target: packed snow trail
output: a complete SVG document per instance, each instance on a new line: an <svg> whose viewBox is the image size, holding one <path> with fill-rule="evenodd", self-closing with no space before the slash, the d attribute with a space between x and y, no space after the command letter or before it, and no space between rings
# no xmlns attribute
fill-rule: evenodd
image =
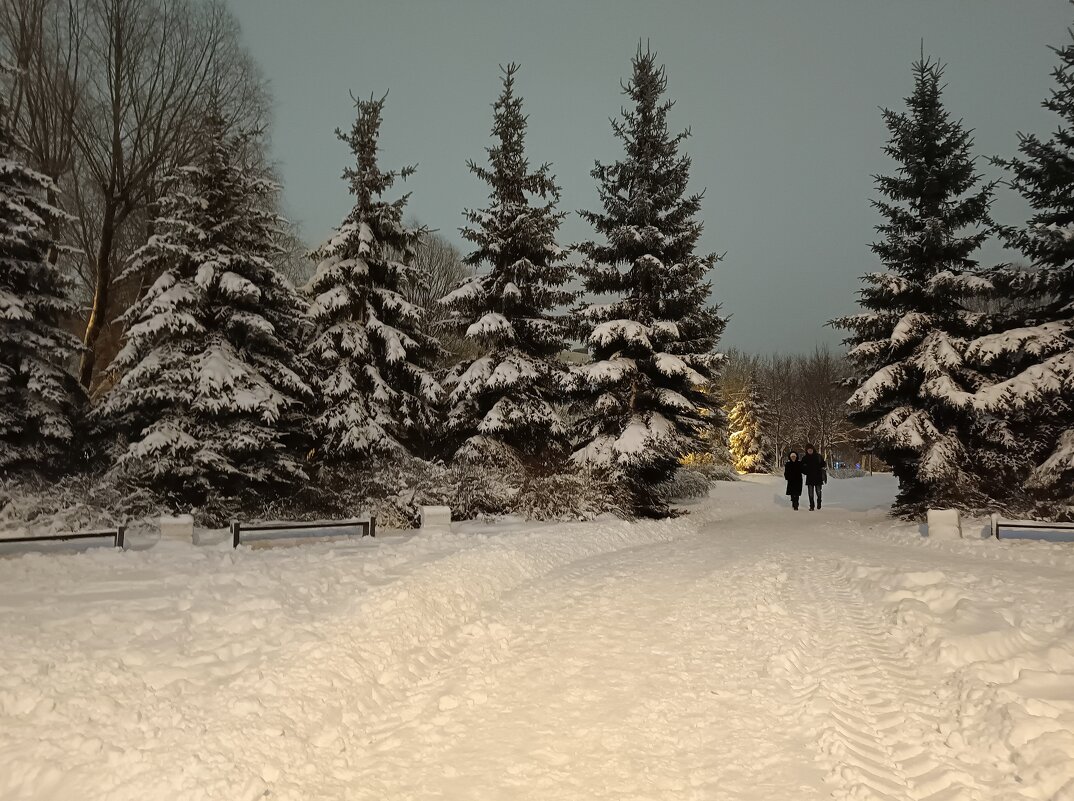
<svg viewBox="0 0 1074 801"><path fill-rule="evenodd" d="M515 592L467 628L465 645L429 680L414 687L400 709L385 710L376 726L370 754L362 769L371 797L648 799L659 798L824 798L808 742L786 715L791 700L787 686L766 676L768 662L778 653L782 637L777 618L756 612L773 606L772 564L725 551L713 559L713 539L687 538L658 549L642 546L574 564Z"/></svg>
<svg viewBox="0 0 1074 801"><path fill-rule="evenodd" d="M1074 551L1070 546L973 540L936 542L883 515L893 488L889 481L858 479L830 483L826 508L790 512L776 482L767 478L721 485L686 518L656 523L467 524L454 534L264 549L158 548L126 554L103 552L0 560L0 800L45 799L550 799L863 799L929 801L1074 799Z"/></svg>

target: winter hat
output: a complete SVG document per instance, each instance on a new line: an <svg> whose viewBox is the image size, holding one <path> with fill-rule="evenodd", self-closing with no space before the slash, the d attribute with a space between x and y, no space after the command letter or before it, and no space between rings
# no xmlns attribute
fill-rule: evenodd
<svg viewBox="0 0 1074 801"><path fill-rule="evenodd" d="M799 455L797 451L793 450L789 452L788 457L793 456L797 457Z"/></svg>

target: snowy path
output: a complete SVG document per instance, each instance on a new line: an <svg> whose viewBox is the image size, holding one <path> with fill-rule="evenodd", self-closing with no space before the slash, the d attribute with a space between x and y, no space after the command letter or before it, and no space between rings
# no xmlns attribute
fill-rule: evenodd
<svg viewBox="0 0 1074 801"><path fill-rule="evenodd" d="M824 511L792 513L777 502L775 484L761 480L717 487L713 500L687 518L664 523L467 527L468 533L403 540L239 551L193 549L0 559L0 800L45 799L655 799L904 799L936 801L1074 800L1074 548L1040 543L931 542L882 515L890 484L858 480L835 483Z"/></svg>
<svg viewBox="0 0 1074 801"><path fill-rule="evenodd" d="M373 797L425 797L466 798L782 798L820 797L820 773L813 767L808 744L800 733L787 732L788 689L766 678L767 664L779 649L780 632L768 610L771 564L746 561L724 549L714 559L712 539L688 538L658 549L643 547L596 558L526 586L466 630L469 643L404 701L410 711L385 710L370 757L363 769Z"/></svg>

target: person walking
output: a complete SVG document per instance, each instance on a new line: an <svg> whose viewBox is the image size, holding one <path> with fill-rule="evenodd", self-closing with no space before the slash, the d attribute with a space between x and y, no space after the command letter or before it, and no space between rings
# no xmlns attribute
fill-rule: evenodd
<svg viewBox="0 0 1074 801"><path fill-rule="evenodd" d="M810 511L821 508L822 500L822 487L827 481L826 463L822 456L814 450L813 445L808 445L801 462L801 469L804 475L807 487L810 506Z"/></svg>
<svg viewBox="0 0 1074 801"><path fill-rule="evenodd" d="M802 463L798 459L798 453L791 450L788 460L785 464L784 476L787 481L787 489L786 493L791 499L793 510L798 510L800 499L802 493L803 479Z"/></svg>

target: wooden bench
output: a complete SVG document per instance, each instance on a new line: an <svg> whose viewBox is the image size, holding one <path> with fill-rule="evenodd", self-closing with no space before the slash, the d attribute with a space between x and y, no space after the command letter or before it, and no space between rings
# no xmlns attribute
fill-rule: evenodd
<svg viewBox="0 0 1074 801"><path fill-rule="evenodd" d="M237 548L240 543L242 533L250 533L280 531L318 530L336 528L360 528L362 532L361 536L376 537L376 519L374 515L367 518L362 518L346 520L290 522L284 521L280 522L244 524L237 520L232 520L230 526L233 548Z"/></svg>
<svg viewBox="0 0 1074 801"><path fill-rule="evenodd" d="M89 539L112 538L116 548L124 548L126 526L122 525L113 528L108 528L76 532L42 535L32 535L13 537L0 536L0 544L58 541Z"/></svg>
<svg viewBox="0 0 1074 801"><path fill-rule="evenodd" d="M1031 520L1004 520L994 512L991 516L991 531L994 538L999 539L1001 530L1006 529L1020 530L1024 529L1069 532L1074 540L1074 522L1055 522Z"/></svg>

